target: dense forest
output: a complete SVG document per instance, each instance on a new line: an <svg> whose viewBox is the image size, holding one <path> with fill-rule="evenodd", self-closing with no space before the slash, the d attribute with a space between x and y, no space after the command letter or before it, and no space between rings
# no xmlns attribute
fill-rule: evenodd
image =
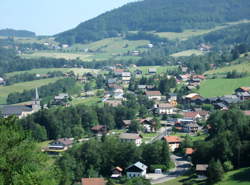
<svg viewBox="0 0 250 185"><path fill-rule="evenodd" d="M3 29L1 30L0 31L0 36L11 37L34 37L37 35L33 32L25 30L21 30L7 29Z"/></svg>
<svg viewBox="0 0 250 185"><path fill-rule="evenodd" d="M249 0L237 0L239 1L231 0L206 0L208 1L192 0L146 0L128 4L122 7L103 14L95 18L80 24L74 29L56 35L56 40L62 43L66 43L70 44L77 43L84 43L99 40L104 38L117 36L128 31L140 30L145 31L150 31L152 30L162 32L181 32L185 29L192 29L211 28L219 24L232 21L236 21L250 18L249 8L250 4Z"/></svg>

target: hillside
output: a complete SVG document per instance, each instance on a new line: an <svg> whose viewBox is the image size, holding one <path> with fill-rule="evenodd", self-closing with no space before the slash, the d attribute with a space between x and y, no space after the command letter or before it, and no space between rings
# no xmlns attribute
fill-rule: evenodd
<svg viewBox="0 0 250 185"><path fill-rule="evenodd" d="M145 31L172 32L181 32L186 29L201 29L210 28L223 23L241 20L250 18L250 14L249 10L250 6L250 1L246 0L237 0L239 1L231 0L209 0L205 1L195 0L146 0L133 3L130 3L122 7L103 14L93 19L82 23L73 29L56 35L56 40L62 43L66 43L70 44L77 43L86 43L86 42L99 40L105 38L117 36L128 31L140 30Z"/></svg>
<svg viewBox="0 0 250 185"><path fill-rule="evenodd" d="M3 29L1 30L0 31L0 36L9 37L34 37L37 35L33 32L25 30L21 30L7 29Z"/></svg>

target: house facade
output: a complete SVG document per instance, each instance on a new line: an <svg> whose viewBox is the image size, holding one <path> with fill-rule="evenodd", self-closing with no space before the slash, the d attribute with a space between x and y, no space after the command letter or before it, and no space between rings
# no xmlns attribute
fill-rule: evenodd
<svg viewBox="0 0 250 185"><path fill-rule="evenodd" d="M126 174L128 178L139 177L144 177L146 176L146 172L148 167L142 163L140 162L136 162L138 163L133 164L126 168Z"/></svg>
<svg viewBox="0 0 250 185"><path fill-rule="evenodd" d="M180 147L181 141L181 139L177 136L165 136L164 139L168 142L170 151L172 151L172 152L176 150L176 149Z"/></svg>
<svg viewBox="0 0 250 185"><path fill-rule="evenodd" d="M133 143L137 146L140 146L142 143L142 138L139 134L135 133L124 133L120 134L119 138L121 142L129 142Z"/></svg>

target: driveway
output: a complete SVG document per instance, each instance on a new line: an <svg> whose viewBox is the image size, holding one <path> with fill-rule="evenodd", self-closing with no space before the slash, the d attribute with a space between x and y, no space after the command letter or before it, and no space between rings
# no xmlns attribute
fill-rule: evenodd
<svg viewBox="0 0 250 185"><path fill-rule="evenodd" d="M179 156L173 155L171 155L172 162L173 160L175 164L175 168L171 170L166 174L162 175L164 176L159 176L159 178L151 178L151 184L156 184L163 183L167 181L171 180L183 175L191 166L191 163L184 158Z"/></svg>

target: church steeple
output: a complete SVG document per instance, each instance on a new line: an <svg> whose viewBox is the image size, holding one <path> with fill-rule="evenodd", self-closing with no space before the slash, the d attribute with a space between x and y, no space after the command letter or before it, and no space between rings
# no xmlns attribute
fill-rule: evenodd
<svg viewBox="0 0 250 185"><path fill-rule="evenodd" d="M32 107L33 110L36 111L40 110L41 106L40 108L40 101L37 87L35 90L35 99L33 100Z"/></svg>

